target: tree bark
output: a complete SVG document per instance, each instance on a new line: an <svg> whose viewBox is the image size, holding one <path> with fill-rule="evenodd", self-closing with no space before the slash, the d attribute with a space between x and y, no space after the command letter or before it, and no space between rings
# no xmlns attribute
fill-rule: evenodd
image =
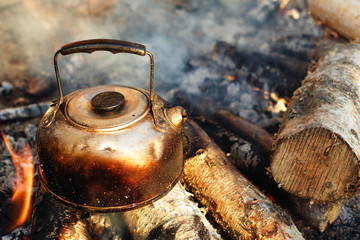
<svg viewBox="0 0 360 240"><path fill-rule="evenodd" d="M309 6L309 10L312 17L317 21L323 24L336 31L341 35L349 40L356 41L360 40L360 25L358 19L360 4L360 2L356 0L311 0Z"/></svg>
<svg viewBox="0 0 360 240"><path fill-rule="evenodd" d="M269 194L275 199L290 210L300 218L304 220L307 226L311 226L317 228L321 233L325 230L327 226L335 221L344 202L342 200L335 203L323 203L323 204L293 196L278 188L277 185L269 175L267 170L270 164L270 157L259 150L259 146L244 140L219 126L214 122L209 121L204 118L197 118L197 123L208 133L212 140L219 143L225 152L230 152L231 156L230 160L241 172L246 174L256 186L258 186ZM231 149L229 149L229 145L231 145Z"/></svg>
<svg viewBox="0 0 360 240"><path fill-rule="evenodd" d="M124 213L124 220L134 240L135 239L210 239L222 239L216 231L210 224L203 214L194 202L189 199L189 192L188 194L179 182L168 194L159 200L141 208L125 212Z"/></svg>
<svg viewBox="0 0 360 240"><path fill-rule="evenodd" d="M144 207L124 212L113 212L103 213L89 212L66 205L54 198L48 193L41 188L38 193L33 214L31 233L31 239L78 239L85 240L97 238L98 239L134 239L138 240L145 239L210 239L221 239L221 237L205 217L204 214L197 205L190 199L191 195L179 183L166 195L162 198Z"/></svg>
<svg viewBox="0 0 360 240"><path fill-rule="evenodd" d="M294 94L290 102L275 140L275 145L271 162L271 172L279 186L292 195L305 199L320 202L333 202L349 198L358 190L360 178L359 170L360 144L359 140L360 124L360 44L334 44L321 52L317 64L311 67L302 85Z"/></svg>
<svg viewBox="0 0 360 240"><path fill-rule="evenodd" d="M234 167L226 156L217 145L213 143L203 130L194 122L189 120L184 128L184 141L185 165L183 178L182 180L189 191L194 193L195 197L205 206L207 207L216 220L230 236L236 239L303 239L300 233L296 228L291 219L285 212L273 203L253 185Z"/></svg>
<svg viewBox="0 0 360 240"><path fill-rule="evenodd" d="M324 232L328 224L332 224L337 218L341 209L344 205L344 201L339 201L335 203L319 203L295 197L290 197L291 204L291 208L306 222L306 225L311 226L317 228L320 232Z"/></svg>

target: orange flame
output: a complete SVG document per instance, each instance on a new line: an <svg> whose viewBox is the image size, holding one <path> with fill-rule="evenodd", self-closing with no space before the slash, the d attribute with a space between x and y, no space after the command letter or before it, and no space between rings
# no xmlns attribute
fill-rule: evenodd
<svg viewBox="0 0 360 240"><path fill-rule="evenodd" d="M20 149L16 153L11 146L11 145L4 132L0 129L3 138L6 146L10 153L16 170L16 188L10 201L10 203L16 206L13 213L11 213L11 218L12 226L9 226L9 232L22 225L26 223L27 220L29 220L31 212L31 201L33 181L34 169L33 162L33 158L29 144L27 143Z"/></svg>

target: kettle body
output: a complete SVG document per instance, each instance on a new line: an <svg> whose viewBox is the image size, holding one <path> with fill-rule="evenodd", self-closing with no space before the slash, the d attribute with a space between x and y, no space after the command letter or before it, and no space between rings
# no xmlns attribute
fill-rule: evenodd
<svg viewBox="0 0 360 240"><path fill-rule="evenodd" d="M57 198L67 203L93 211L117 211L126 210L145 205L162 196L172 188L180 179L184 164L181 131L187 115L182 107L172 107L164 100L153 93L153 75L152 75L150 92L143 89L119 85L104 85L78 90L63 97L61 91L59 100L46 112L38 126L36 148L39 161L39 170L41 182L45 189ZM100 40L96 39L73 43L65 46L65 55L76 52L91 52L97 50L113 50L114 46L124 52L133 53L132 43L116 40ZM57 65L55 65L60 92L61 87Z"/></svg>

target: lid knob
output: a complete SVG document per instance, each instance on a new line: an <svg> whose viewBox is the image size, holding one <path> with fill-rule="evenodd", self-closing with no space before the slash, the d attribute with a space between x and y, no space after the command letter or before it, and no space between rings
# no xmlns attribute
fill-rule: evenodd
<svg viewBox="0 0 360 240"><path fill-rule="evenodd" d="M101 111L111 111L116 109L123 103L125 98L120 92L112 91L105 91L107 92L102 92L94 96L91 100L91 106L95 109Z"/></svg>

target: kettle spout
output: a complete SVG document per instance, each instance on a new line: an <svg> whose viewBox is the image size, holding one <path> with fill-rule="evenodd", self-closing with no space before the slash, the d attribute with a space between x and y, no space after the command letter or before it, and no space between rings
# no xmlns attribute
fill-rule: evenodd
<svg viewBox="0 0 360 240"><path fill-rule="evenodd" d="M171 124L177 128L181 128L184 124L186 121L188 117L184 108L180 106L176 106L169 109L167 109L166 113L167 117L171 123Z"/></svg>

